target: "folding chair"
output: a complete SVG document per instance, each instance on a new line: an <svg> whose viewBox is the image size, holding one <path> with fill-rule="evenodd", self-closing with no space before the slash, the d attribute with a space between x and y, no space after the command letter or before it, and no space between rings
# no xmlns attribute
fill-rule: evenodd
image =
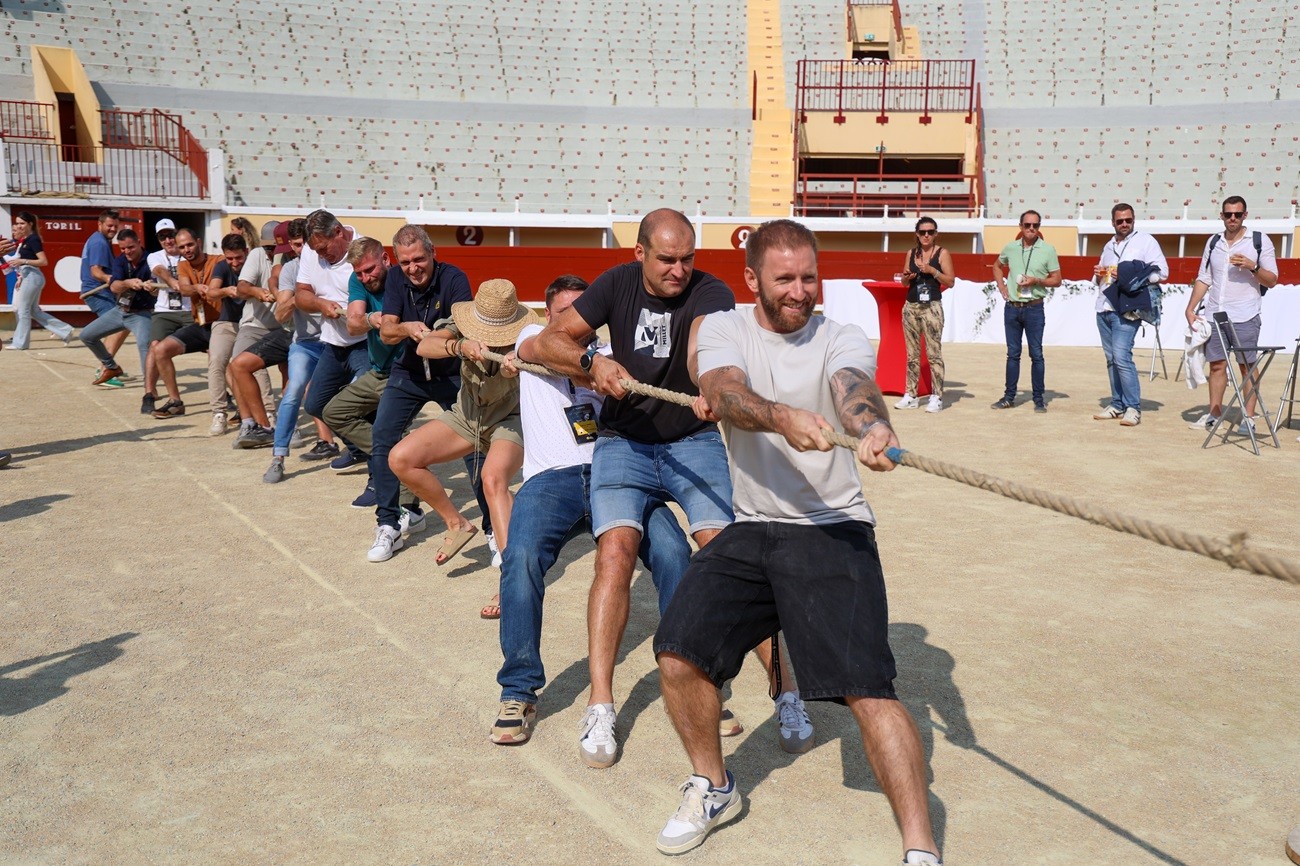
<svg viewBox="0 0 1300 866"><path fill-rule="evenodd" d="M1275 418L1274 431L1282 427L1290 429L1292 421L1292 415L1294 406L1297 402L1295 394L1297 375L1297 367L1300 362L1300 339L1297 339L1295 350L1286 381L1283 387L1278 411ZM1281 421L1282 412L1284 405L1286 409L1286 422Z"/></svg>
<svg viewBox="0 0 1300 866"><path fill-rule="evenodd" d="M1263 414L1266 427L1276 448L1281 448L1275 429L1275 423L1269 416L1264 399L1259 389L1260 382L1280 347L1243 346L1239 344L1234 326L1225 312L1215 312L1213 316L1213 323L1227 355L1226 367L1233 394L1209 432L1202 448L1206 448L1226 421L1230 409L1234 406L1241 406L1243 419L1249 417L1246 413L1246 394L1243 386L1248 385L1256 399L1256 405ZM1243 420L1244 435L1249 437L1255 456L1260 454L1254 424L1248 424ZM1225 444L1235 429L1229 423L1222 434ZM1237 363L1245 368L1244 380L1238 380ZM1250 353L1257 355L1253 361L1247 360Z"/></svg>

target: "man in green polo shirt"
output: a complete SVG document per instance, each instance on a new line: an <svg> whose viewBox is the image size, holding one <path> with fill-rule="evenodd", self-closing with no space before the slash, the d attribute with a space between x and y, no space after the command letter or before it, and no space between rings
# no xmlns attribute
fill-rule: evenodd
<svg viewBox="0 0 1300 866"><path fill-rule="evenodd" d="M1035 412L1046 412L1044 392L1045 366L1042 344L1045 325L1044 302L1048 290L1061 284L1060 266L1056 250L1041 238L1041 216L1035 210L1028 210L1019 217L1020 237L1007 244L992 267L994 279L1004 300L1004 324L1007 347L1005 386L1003 397L991 405L993 409L1007 409L1013 406L1018 386L1023 335L1028 344L1031 366L1032 392Z"/></svg>

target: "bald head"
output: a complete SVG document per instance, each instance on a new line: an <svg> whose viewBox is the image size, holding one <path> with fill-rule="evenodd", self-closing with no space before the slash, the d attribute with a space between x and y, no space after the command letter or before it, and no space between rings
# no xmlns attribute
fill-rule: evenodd
<svg viewBox="0 0 1300 866"><path fill-rule="evenodd" d="M650 246L656 234L666 227L686 230L694 239L694 228L690 221L682 212L667 208L662 208L651 212L645 216L639 225L637 243L643 246Z"/></svg>
<svg viewBox="0 0 1300 866"><path fill-rule="evenodd" d="M695 254L695 239L694 228L684 214L670 209L660 209L650 213L641 221L636 248L636 259L642 264L643 287L649 294L663 298L677 297L687 289L693 274Z"/></svg>

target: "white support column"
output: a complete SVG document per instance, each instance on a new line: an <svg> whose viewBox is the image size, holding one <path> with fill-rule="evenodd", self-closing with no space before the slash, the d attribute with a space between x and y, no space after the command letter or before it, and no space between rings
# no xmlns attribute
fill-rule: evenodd
<svg viewBox="0 0 1300 866"><path fill-rule="evenodd" d="M225 170L226 166L226 155L222 148L211 148L207 150L208 158L208 183L209 201L217 209L224 208L227 200L227 190Z"/></svg>

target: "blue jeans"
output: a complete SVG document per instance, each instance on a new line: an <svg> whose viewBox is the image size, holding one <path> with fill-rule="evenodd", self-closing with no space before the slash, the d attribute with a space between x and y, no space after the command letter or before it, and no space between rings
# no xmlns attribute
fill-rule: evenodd
<svg viewBox="0 0 1300 866"><path fill-rule="evenodd" d="M1106 362L1111 391L1110 406L1121 411L1128 409L1140 410L1140 380L1133 357L1133 346L1141 321L1127 319L1112 310L1096 314L1101 343Z"/></svg>
<svg viewBox="0 0 1300 866"><path fill-rule="evenodd" d="M502 688L501 699L536 703L538 690L547 683L540 653L545 576L568 541L591 529L590 466L584 465L547 470L529 478L517 492L510 522L510 543L504 552L500 584L500 641L504 662L497 679ZM644 520L648 530L640 545L640 561L649 568L658 593L660 613L664 614L691 557L691 548L673 513L659 500L649 503Z"/></svg>
<svg viewBox="0 0 1300 866"><path fill-rule="evenodd" d="M377 497L377 524L398 528L400 512L400 483L388 464L389 454L423 407L432 401L446 411L455 403L461 384L459 377L440 378L428 383L417 383L404 374L391 375L381 398L372 428L372 450L369 460L370 477ZM483 457L472 451L464 459L467 472L483 517L482 526L484 533L492 532L489 512L478 473Z"/></svg>
<svg viewBox="0 0 1300 866"><path fill-rule="evenodd" d="M1044 304L1016 307L1008 303L1004 307L1004 325L1006 337L1007 351L1004 398L1008 400L1014 400L1018 386L1022 348L1022 335L1027 342L1031 363L1031 379L1033 400L1036 405L1044 404L1045 366L1042 344L1045 322Z"/></svg>
<svg viewBox="0 0 1300 866"><path fill-rule="evenodd" d="M43 311L39 305L40 297L46 281L44 275L38 268L24 267L18 270L21 278L14 296L14 309L17 320L10 347L17 349L27 349L29 345L29 336L33 321L62 340L67 341L73 333L73 327Z"/></svg>
<svg viewBox="0 0 1300 866"><path fill-rule="evenodd" d="M617 436L603 436L595 443L592 467L592 506L594 533L597 537L613 527L632 527L645 534L642 521L651 500L677 502L685 512L691 534L708 529L721 529L733 522L732 489L726 452L720 434L715 430L707 430L673 442L658 444L643 443Z"/></svg>
<svg viewBox="0 0 1300 866"><path fill-rule="evenodd" d="M323 343L323 348L315 369L312 374L311 387L302 408L313 418L321 418L325 407L338 393L360 375L370 369L367 341L363 340L351 346L338 346ZM349 450L359 459L365 459L365 454L344 439Z"/></svg>
<svg viewBox="0 0 1300 866"><path fill-rule="evenodd" d="M147 311L125 314L115 305L111 310L107 310L82 329L80 339L88 347L103 366L110 367L117 363L103 344L103 339L122 330L129 330L135 338L140 357L141 373L146 369L150 340L152 311Z"/></svg>
<svg viewBox="0 0 1300 866"><path fill-rule="evenodd" d="M288 373L287 382L284 387L276 420L273 456L287 456L290 451L290 440L297 425L300 406L325 345L319 339L291 343L287 359Z"/></svg>

